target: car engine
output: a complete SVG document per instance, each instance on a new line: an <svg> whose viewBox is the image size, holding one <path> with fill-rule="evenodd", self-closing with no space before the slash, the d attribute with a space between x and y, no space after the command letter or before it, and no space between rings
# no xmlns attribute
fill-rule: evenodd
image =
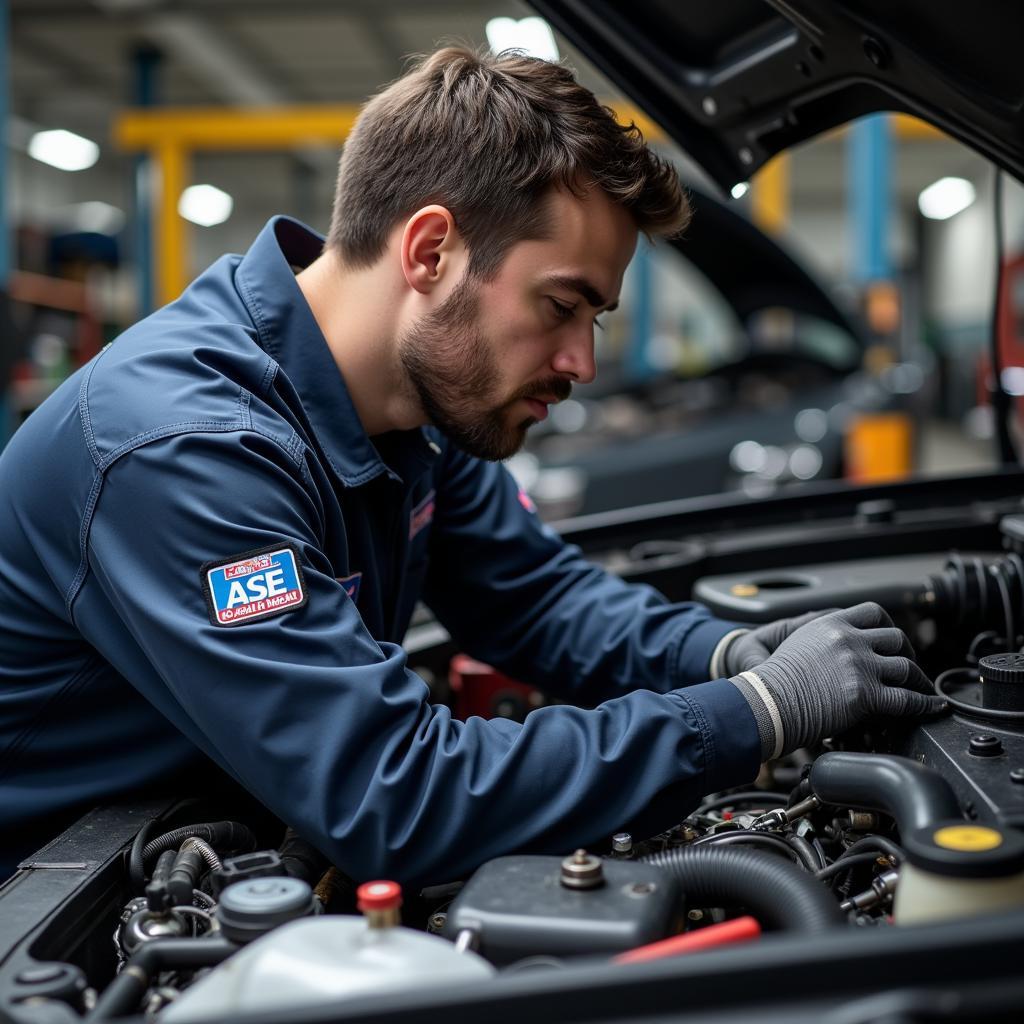
<svg viewBox="0 0 1024 1024"><path fill-rule="evenodd" d="M1024 515L1010 513L997 520L1002 549L910 553L700 576L692 592L722 617L756 623L807 610L877 600L909 636L950 713L910 724L879 720L765 766L753 787L710 795L663 834L648 837L619 832L592 847L555 856L511 855L484 863L471 877L411 893L386 880L356 885L306 842L277 823L233 813L214 819L203 797L125 810L99 809L42 851L0 891L0 916L35 911L40 925L11 946L0 970L0 1017L20 1021L98 1021L138 1015L174 1024L211 1019L285 1019L329 1005L332 1019L373 1019L374 1007L405 994L407 1011L436 993L471 992L479 1002L450 1019L472 1019L511 983L547 983L579 968L632 979L640 965L689 963L691 983L714 974L717 952L727 967L757 945L809 957L849 938L861 950L891 951L900 935L953 934L963 943L973 925L1000 939L1007 974L1024 946L1024 652ZM41 894L47 878L59 887L49 906ZM508 714L529 713L526 699L515 706Z"/></svg>

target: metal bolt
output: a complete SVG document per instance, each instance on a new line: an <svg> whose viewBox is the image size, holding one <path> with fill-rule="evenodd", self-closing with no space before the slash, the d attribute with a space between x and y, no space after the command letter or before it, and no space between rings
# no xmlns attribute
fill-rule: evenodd
<svg viewBox="0 0 1024 1024"><path fill-rule="evenodd" d="M1010 778L1013 783L1018 784L1024 784L1024 769L1020 768L1011 770L1010 774Z"/></svg>
<svg viewBox="0 0 1024 1024"><path fill-rule="evenodd" d="M429 927L431 931L439 932L442 931L445 925L447 917L446 913L439 912L432 915L429 920Z"/></svg>
<svg viewBox="0 0 1024 1024"><path fill-rule="evenodd" d="M695 922L703 921L704 915L703 910L698 909L692 909L688 911L687 916L688 920Z"/></svg>
<svg viewBox="0 0 1024 1024"><path fill-rule="evenodd" d="M742 147L738 153L739 158L742 163L748 165L752 164L753 160L753 152L747 147Z"/></svg>
<svg viewBox="0 0 1024 1024"><path fill-rule="evenodd" d="M612 848L615 853L625 854L631 852L633 847L633 839L631 834L626 832L615 834L612 838Z"/></svg>
<svg viewBox="0 0 1024 1024"><path fill-rule="evenodd" d="M850 827L856 831L874 831L878 826L878 818L874 813L854 810L849 811Z"/></svg>
<svg viewBox="0 0 1024 1024"><path fill-rule="evenodd" d="M598 887L604 884L603 868L601 859L588 853L583 849L579 849L572 855L564 859L561 864L560 881L563 886L572 889L589 889Z"/></svg>
<svg viewBox="0 0 1024 1024"><path fill-rule="evenodd" d="M984 757L997 756L1003 753L1003 748L1001 740L996 736L989 734L980 734L972 737L969 746L969 753L978 756Z"/></svg>
<svg viewBox="0 0 1024 1024"><path fill-rule="evenodd" d="M717 103L712 96L705 96L702 101L702 108L705 114L709 117L714 117L717 113Z"/></svg>

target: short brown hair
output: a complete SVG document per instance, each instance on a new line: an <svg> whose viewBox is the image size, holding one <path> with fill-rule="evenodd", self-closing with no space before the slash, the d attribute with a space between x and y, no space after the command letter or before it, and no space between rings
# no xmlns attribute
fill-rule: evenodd
<svg viewBox="0 0 1024 1024"><path fill-rule="evenodd" d="M675 235L684 229L690 218L689 203L672 166L649 149L636 125L623 126L565 66L508 51L496 56L450 45L420 60L413 68L367 102L343 148L328 243L350 267L369 267L381 257L393 225L426 204L437 203L449 208L468 247L471 271L484 279L496 272L508 248L519 239L544 237L543 197L553 185L578 193L594 183L633 215L639 229L649 235Z"/></svg>

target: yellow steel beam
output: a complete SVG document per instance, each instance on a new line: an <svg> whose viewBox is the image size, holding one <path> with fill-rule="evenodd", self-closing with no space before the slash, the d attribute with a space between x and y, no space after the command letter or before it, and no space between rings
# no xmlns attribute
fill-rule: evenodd
<svg viewBox="0 0 1024 1024"><path fill-rule="evenodd" d="M359 107L352 105L309 105L249 108L164 107L126 110L115 118L113 129L114 140L120 148L130 151L150 149L172 142L187 149L241 150L289 148L317 144L338 145L347 137L358 115ZM623 106L616 110L616 116L623 124L634 120L647 139L654 141L664 139L664 134L652 120L637 109Z"/></svg>
<svg viewBox="0 0 1024 1024"><path fill-rule="evenodd" d="M315 144L340 145L351 129L359 109L351 105L320 105L259 108L161 108L131 109L123 112L114 120L113 133L116 144L125 150L136 151L171 143L190 150L203 149L229 150L283 149Z"/></svg>
<svg viewBox="0 0 1024 1024"><path fill-rule="evenodd" d="M154 233L153 265L157 274L157 299L160 306L178 298L187 283L187 230L185 220L178 214L177 205L179 198L187 183L188 154L176 141L165 141L155 149L159 186L157 190L157 229Z"/></svg>

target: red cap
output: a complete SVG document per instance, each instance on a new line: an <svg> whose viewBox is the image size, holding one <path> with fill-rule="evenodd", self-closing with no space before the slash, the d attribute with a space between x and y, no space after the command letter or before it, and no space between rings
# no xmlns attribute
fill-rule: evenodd
<svg viewBox="0 0 1024 1024"><path fill-rule="evenodd" d="M399 908L402 904L401 887L398 883L385 880L378 880L364 883L357 888L357 907L361 912L389 910Z"/></svg>

